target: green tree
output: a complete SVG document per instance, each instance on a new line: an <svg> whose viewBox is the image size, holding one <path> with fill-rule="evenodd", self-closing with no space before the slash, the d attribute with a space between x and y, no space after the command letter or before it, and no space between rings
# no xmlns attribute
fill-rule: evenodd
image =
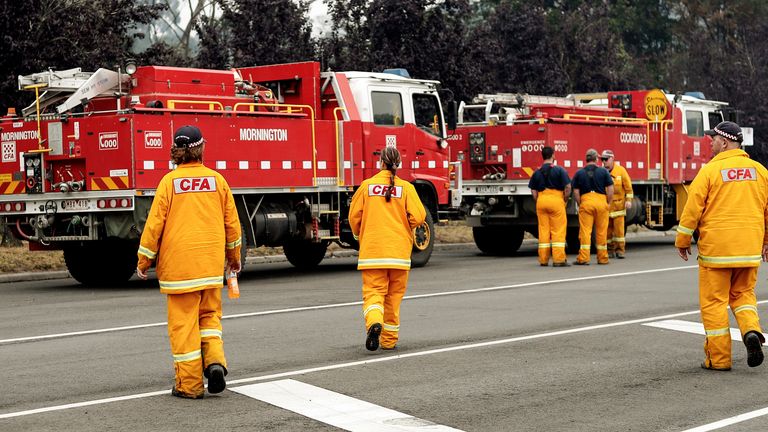
<svg viewBox="0 0 768 432"><path fill-rule="evenodd" d="M201 34L201 51L198 57L198 64L205 67L220 68L235 66L261 65L310 60L315 58L315 45L311 35L311 23L308 16L309 0L217 0L223 12L220 24L208 23L197 26Z"/></svg>
<svg viewBox="0 0 768 432"><path fill-rule="evenodd" d="M768 3L756 0L747 0L736 2L721 0L680 0L673 2L672 16L676 16L673 43L674 54L669 57L669 74L667 78L671 88L680 91L702 91L708 98L726 101L744 113L740 124L755 127L755 146L747 150L764 164L768 161L768 57L768 23L765 18L768 14Z"/></svg>
<svg viewBox="0 0 768 432"><path fill-rule="evenodd" d="M49 68L60 69L80 67L88 72L100 67L113 68L132 56L131 49L135 40L145 36L136 30L139 24L145 24L157 18L159 13L164 9L163 5L142 5L132 0L104 0L95 8L92 2L84 0L67 0L57 1L29 0L21 7L18 1L0 0L0 50L3 54L0 58L0 93L3 97L0 101L0 113L4 114L8 107L20 108L31 102L33 97L28 94L17 91L17 76L43 71Z"/></svg>
<svg viewBox="0 0 768 432"><path fill-rule="evenodd" d="M370 0L325 0L331 20L333 24L330 35L320 41L323 67L338 70L370 70L371 34L368 19Z"/></svg>
<svg viewBox="0 0 768 432"><path fill-rule="evenodd" d="M481 52L474 55L484 59L481 75L493 77L489 87L484 92L512 92L542 94L559 94L567 89L567 80L556 42L550 31L547 10L542 3L503 0L489 10L486 20L475 31L475 42Z"/></svg>
<svg viewBox="0 0 768 432"><path fill-rule="evenodd" d="M673 21L670 17L670 2L663 0L610 0L608 9L611 30L621 36L630 66L626 71L628 80L636 86L655 87L664 87L663 79L666 74L666 60L670 52L670 47L672 40Z"/></svg>

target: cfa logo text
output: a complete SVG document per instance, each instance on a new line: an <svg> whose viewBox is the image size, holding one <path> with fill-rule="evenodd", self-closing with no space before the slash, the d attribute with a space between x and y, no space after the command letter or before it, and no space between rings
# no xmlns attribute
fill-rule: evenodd
<svg viewBox="0 0 768 432"><path fill-rule="evenodd" d="M392 191L391 197L396 198L402 198L402 186L392 186L386 185L370 184L368 190L369 196L385 196L388 191L391 187Z"/></svg>
<svg viewBox="0 0 768 432"><path fill-rule="evenodd" d="M216 179L212 176L207 177L187 178L177 178L173 180L175 194L178 194L190 192L209 192L216 191Z"/></svg>
<svg viewBox="0 0 768 432"><path fill-rule="evenodd" d="M721 174L723 182L742 181L756 181L757 177L755 168L731 168L727 169L722 169Z"/></svg>

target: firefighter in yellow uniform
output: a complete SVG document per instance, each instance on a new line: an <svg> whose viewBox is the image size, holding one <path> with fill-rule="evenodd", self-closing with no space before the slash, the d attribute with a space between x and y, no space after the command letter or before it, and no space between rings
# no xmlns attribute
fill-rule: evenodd
<svg viewBox="0 0 768 432"><path fill-rule="evenodd" d="M601 156L603 167L609 171L614 183L614 190L613 199L609 208L609 218L607 234L608 248L608 252L609 258L614 258L625 259L625 224L626 210L631 208L632 204L633 194L631 179L624 167L615 162L614 154L612 150L604 150Z"/></svg>
<svg viewBox="0 0 768 432"><path fill-rule="evenodd" d="M732 365L730 328L728 314L728 305L734 315L747 350L747 363L751 368L760 365L763 360L762 344L765 340L760 326L754 289L761 260L768 261L768 236L765 229L768 224L768 171L759 163L752 160L740 147L743 137L740 127L732 122L721 122L712 130L705 132L713 138L711 144L714 157L700 171L688 189L688 198L677 229L675 245L681 258L687 261L691 251L691 236L698 229L699 295L701 315L706 335L704 346L705 359L701 367L713 370L730 370Z"/></svg>
<svg viewBox="0 0 768 432"><path fill-rule="evenodd" d="M380 163L381 171L372 177L363 181L353 196L349 213L349 221L353 234L360 242L358 270L362 270L363 311L367 333L365 345L368 350L394 349L398 341L400 320L400 304L405 294L410 265L410 258L413 245L413 230L425 222L426 212L413 185L396 176L396 170L402 160L396 147L386 147L382 150Z"/></svg>
<svg viewBox="0 0 768 432"><path fill-rule="evenodd" d="M571 265L567 262L565 254L567 222L566 208L565 204L571 193L570 179L566 171L561 167L554 165L554 149L549 146L544 146L541 153L544 160L542 165L532 176L528 185L535 201L538 221L538 254L540 266L548 266L551 251L553 267L565 267Z"/></svg>
<svg viewBox="0 0 768 432"><path fill-rule="evenodd" d="M595 231L597 256L598 264L608 264L607 241L608 210L613 194L613 181L607 169L596 166L598 155L597 150L589 149L586 153L586 166L576 172L572 182L573 193L574 199L579 206L579 221L580 229L579 233L580 247L576 265L589 265L592 232L594 224Z"/></svg>
<svg viewBox="0 0 768 432"><path fill-rule="evenodd" d="M163 177L158 185L140 242L137 272L140 278L146 279L146 272L153 261L157 260L156 270L161 293L167 294L168 329L175 370L175 384L172 390L174 396L197 399L204 396L203 376L208 377L208 393L218 393L224 390L227 364L223 348L221 318L222 314L221 297L225 260L232 271L240 272L241 228L232 193L222 175L202 165L202 157L205 141L199 129L193 126L183 126L176 132L171 157L178 167Z"/></svg>

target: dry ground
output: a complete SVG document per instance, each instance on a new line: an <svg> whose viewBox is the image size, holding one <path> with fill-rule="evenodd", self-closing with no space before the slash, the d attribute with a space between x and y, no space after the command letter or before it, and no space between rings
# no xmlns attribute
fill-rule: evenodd
<svg viewBox="0 0 768 432"><path fill-rule="evenodd" d="M21 247L0 247L0 273L33 272L41 271L60 270L66 269L61 251L43 251L29 252L26 245ZM472 242L471 228L464 226L462 222L452 221L442 226L437 226L435 235L437 243L463 243ZM282 254L281 248L261 247L247 251L249 256L258 256ZM330 249L340 249L337 245L333 244Z"/></svg>

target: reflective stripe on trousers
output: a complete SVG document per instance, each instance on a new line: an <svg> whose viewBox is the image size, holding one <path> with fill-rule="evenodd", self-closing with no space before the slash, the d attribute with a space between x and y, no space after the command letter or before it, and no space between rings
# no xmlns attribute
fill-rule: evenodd
<svg viewBox="0 0 768 432"><path fill-rule="evenodd" d="M366 330L375 323L381 323L383 328L380 337L380 345L385 348L390 348L395 346L398 340L400 320L400 306L406 291L409 271L398 269L364 269L362 273L363 288L362 288L364 317Z"/></svg>
<svg viewBox="0 0 768 432"><path fill-rule="evenodd" d="M563 191L552 189L546 189L543 191L539 192L536 204L536 208L538 223L538 238L539 242L538 255L540 264L548 264L551 252L553 263L561 263L566 261L565 244L567 225L567 219L565 205L563 198Z"/></svg>
<svg viewBox="0 0 768 432"><path fill-rule="evenodd" d="M619 216L621 217L610 218L608 222L607 234L608 244L608 250L611 252L615 252L623 254L625 253L625 216Z"/></svg>
<svg viewBox="0 0 768 432"><path fill-rule="evenodd" d="M718 368L728 368L732 366L730 326L728 315L728 308L729 304L736 319L742 336L750 331L761 332L754 289L757 278L758 267L722 268L713 268L699 266L699 296L702 320L706 333L704 348L705 352L705 364Z"/></svg>
<svg viewBox="0 0 768 432"><path fill-rule="evenodd" d="M608 210L608 205L605 195L594 192L590 192L581 196L581 203L579 207L579 237L581 245L578 257L578 262L589 262L590 258L590 252L589 247L591 240L593 225L595 230L597 257L599 263L608 263L607 242Z"/></svg>
<svg viewBox="0 0 768 432"><path fill-rule="evenodd" d="M203 378L203 371L208 365L216 363L220 364L226 368L226 361L223 349L221 318L221 288L217 288L178 294L167 294L168 312L168 330L174 362L175 374L175 386L177 390L190 395L198 395L204 393Z"/></svg>

